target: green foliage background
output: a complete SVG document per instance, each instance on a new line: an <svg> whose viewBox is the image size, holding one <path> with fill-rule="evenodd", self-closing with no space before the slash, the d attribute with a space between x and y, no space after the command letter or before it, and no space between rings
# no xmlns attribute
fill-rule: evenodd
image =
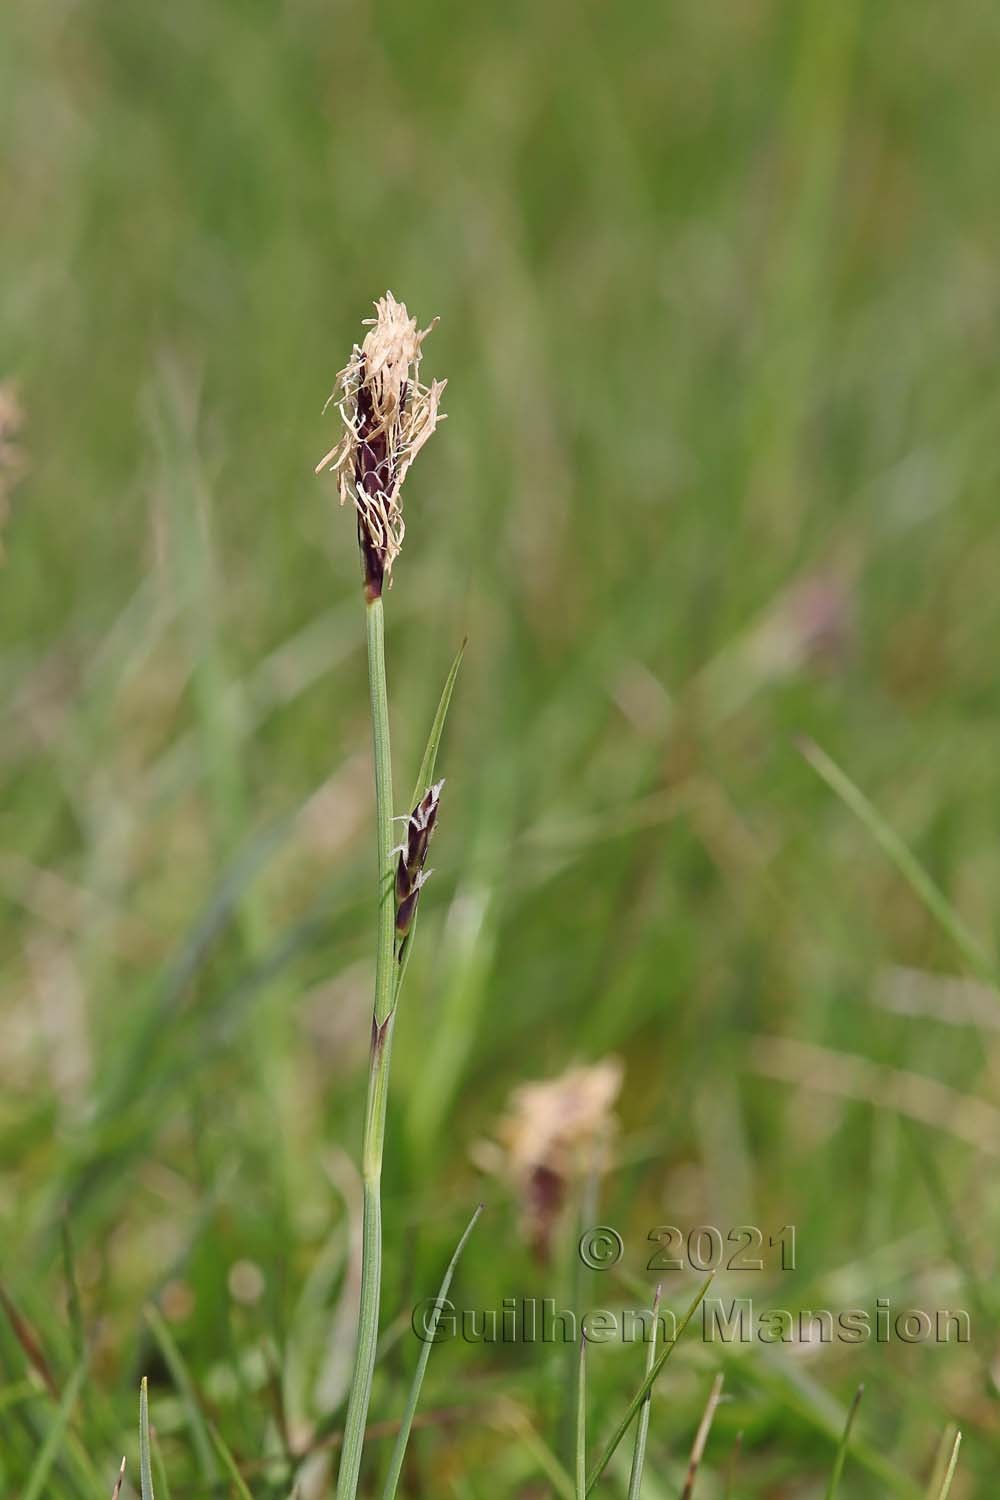
<svg viewBox="0 0 1000 1500"><path fill-rule="evenodd" d="M447 420L408 481L408 537L386 611L398 786L405 796L451 655L470 638L443 755L447 792L396 1047L385 1185L389 1277L375 1418L398 1416L415 1351L406 1310L429 1293L477 1198L490 1202L455 1284L467 1306L566 1292L567 1261L540 1270L519 1243L516 1205L469 1160L514 1085L614 1051L626 1061L621 1159L596 1212L625 1237L625 1268L644 1285L652 1225L797 1225L798 1269L723 1283L765 1306L969 1306L972 1345L717 1349L692 1340L668 1369L650 1427L648 1495L677 1495L695 1425L720 1359L728 1374L698 1493L718 1498L736 1433L745 1437L734 1496L821 1496L847 1400L867 1383L845 1493L921 1495L948 1420L966 1432L955 1496L987 1495L996 1466L997 996L954 985L963 961L874 840L799 754L799 736L814 738L857 782L987 947L995 934L998 888L998 207L1000 11L977 1L739 0L506 3L32 0L0 16L1 373L19 380L31 470L14 495L1 586L0 1123L3 1288L43 1351L48 1387L8 1318L0 1332L0 1492L23 1493L78 1360L59 1224L66 1214L90 1363L44 1484L55 1500L107 1494L132 1433L143 1372L174 1497L228 1493L196 1411L208 1411L260 1500L291 1489L283 1445L322 1454L339 1428L355 1286L349 1274L369 1008L373 859L363 640L352 522L311 468L335 437L321 406L374 298L389 285L434 332L424 370L448 378ZM559 1453L565 1351L453 1344L433 1354L406 1493L468 1497L551 1493L531 1426ZM640 1378L641 1351L610 1347L591 1361L591 1426L606 1432ZM591 1306L635 1301L636 1287L607 1273L582 1292ZM680 1306L695 1282L675 1272L665 1295Z"/></svg>

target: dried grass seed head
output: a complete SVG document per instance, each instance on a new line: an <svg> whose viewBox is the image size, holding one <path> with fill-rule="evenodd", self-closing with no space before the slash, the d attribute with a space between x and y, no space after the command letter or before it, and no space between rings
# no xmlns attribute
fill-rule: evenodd
<svg viewBox="0 0 1000 1500"><path fill-rule="evenodd" d="M369 330L360 346L355 345L348 365L341 371L327 405L335 402L344 428L342 437L317 466L316 473L331 468L337 475L341 505L350 500L356 509L366 595L378 598L402 545L405 530L402 513L401 488L409 467L444 415L438 408L446 382L420 383L419 370L423 341L437 320L421 331L404 304L389 292L376 303L376 317L366 320Z"/></svg>

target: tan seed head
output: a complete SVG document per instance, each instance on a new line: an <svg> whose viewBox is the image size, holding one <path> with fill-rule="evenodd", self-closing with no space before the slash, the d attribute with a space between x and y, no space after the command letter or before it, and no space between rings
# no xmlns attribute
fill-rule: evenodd
<svg viewBox="0 0 1000 1500"><path fill-rule="evenodd" d="M389 291L376 304L376 317L366 320L369 330L360 346L355 345L348 365L340 372L327 406L335 402L345 431L338 442L316 466L317 474L329 468L336 472L341 505L350 500L357 511L366 593L370 599L379 596L401 548L405 529L402 515L401 488L409 467L444 415L438 408L446 382L421 383L419 376L422 341L437 323L435 319L424 331Z"/></svg>

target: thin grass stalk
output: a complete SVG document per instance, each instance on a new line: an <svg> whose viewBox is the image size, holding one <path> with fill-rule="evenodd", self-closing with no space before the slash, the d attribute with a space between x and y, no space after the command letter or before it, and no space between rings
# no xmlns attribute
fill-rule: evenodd
<svg viewBox="0 0 1000 1500"><path fill-rule="evenodd" d="M925 1494L924 1500L939 1500L949 1461L959 1430L955 1422L949 1422L942 1434Z"/></svg>
<svg viewBox="0 0 1000 1500"><path fill-rule="evenodd" d="M581 1316L592 1273L579 1252L581 1237L589 1226L597 1222L599 1187L597 1175L592 1172L584 1182L578 1197L576 1219L565 1247L569 1265L563 1268L566 1304L576 1316ZM577 1374L577 1355L572 1343L567 1343L562 1408L559 1420L559 1454L566 1464L572 1464L575 1455L576 1421L575 1397Z"/></svg>
<svg viewBox="0 0 1000 1500"><path fill-rule="evenodd" d="M512 1426L516 1432L521 1447L527 1456L535 1462L561 1500L575 1500L575 1482L553 1449L547 1444L542 1436L521 1411L511 1412Z"/></svg>
<svg viewBox="0 0 1000 1500"><path fill-rule="evenodd" d="M191 1374L178 1346L165 1320L153 1304L146 1308L146 1320L174 1382L191 1435L195 1453L204 1482L210 1486L219 1480L219 1470L207 1424Z"/></svg>
<svg viewBox="0 0 1000 1500"><path fill-rule="evenodd" d="M671 1356L716 1276L714 1270L708 1276L692 1300L676 1330L676 1336L666 1342L666 1346L655 1360L631 1402L587 1480L586 1491L588 1495L595 1487L667 1361Z"/></svg>
<svg viewBox="0 0 1000 1500"><path fill-rule="evenodd" d="M74 1352L77 1362L84 1362L86 1354L86 1340L79 1289L76 1271L76 1260L68 1212L64 1211L60 1218L60 1233L64 1276L67 1293L67 1309Z"/></svg>
<svg viewBox="0 0 1000 1500"><path fill-rule="evenodd" d="M958 1460L962 1439L962 1432L957 1430L947 1467L937 1500L947 1500L957 1467Z"/></svg>
<svg viewBox="0 0 1000 1500"><path fill-rule="evenodd" d="M119 1500L122 1485L124 1481L126 1466L126 1457L123 1456L117 1478L112 1493L111 1500Z"/></svg>
<svg viewBox="0 0 1000 1500"><path fill-rule="evenodd" d="M805 737L799 743L800 752L817 773L860 821L965 959L970 969L993 988L997 988L1000 978L995 957L968 926L957 910L923 867L903 840L861 790L821 747Z"/></svg>
<svg viewBox="0 0 1000 1500"><path fill-rule="evenodd" d="M373 739L378 863L378 915L374 1014L379 1027L383 1025L392 1009L394 972L393 829L393 798L389 718L385 661L383 607L380 596L366 604L368 667Z"/></svg>
<svg viewBox="0 0 1000 1500"><path fill-rule="evenodd" d="M685 1481L680 1500L692 1500L695 1484L717 1407L720 1400L724 1376L721 1371L715 1378L693 1443Z"/></svg>
<svg viewBox="0 0 1000 1500"><path fill-rule="evenodd" d="M161 1445L155 1428L151 1434L151 1448L152 1466L155 1476L157 1491L161 1500L171 1500L171 1490Z"/></svg>
<svg viewBox="0 0 1000 1500"><path fill-rule="evenodd" d="M383 1491L383 1500L394 1500L401 1472L425 1373L444 1301L447 1297L456 1267L466 1244L484 1208L480 1202L461 1237L449 1263L441 1283L427 1338L422 1342L405 1412L396 1439Z"/></svg>
<svg viewBox="0 0 1000 1500"><path fill-rule="evenodd" d="M150 1441L148 1399L148 1379L144 1376L141 1381L140 1390L139 1431L140 1491L142 1500L155 1500L150 1459Z"/></svg>
<svg viewBox="0 0 1000 1500"><path fill-rule="evenodd" d="M376 974L368 1089L362 1155L363 1203L363 1249L358 1335L354 1370L347 1410L336 1500L356 1500L377 1346L382 1269L381 1180L388 1085L394 1015L394 935L393 804L390 738L385 663L383 608L381 595L366 601L368 662L375 773L378 881Z"/></svg>
<svg viewBox="0 0 1000 1500"><path fill-rule="evenodd" d="M737 1435L733 1446L728 1467L723 1500L731 1500L734 1492L735 1480L743 1445L743 1432L739 1431Z"/></svg>
<svg viewBox="0 0 1000 1500"><path fill-rule="evenodd" d="M239 1500L254 1500L252 1495L227 1444L214 1424L210 1424L209 1431L223 1465L228 1473Z"/></svg>
<svg viewBox="0 0 1000 1500"><path fill-rule="evenodd" d="M80 1363L69 1380L22 1494L22 1500L41 1500L48 1482L50 1472L64 1441L86 1372L86 1363Z"/></svg>
<svg viewBox="0 0 1000 1500"><path fill-rule="evenodd" d="M838 1447L826 1494L826 1500L836 1500L842 1473L849 1446L852 1429L864 1390L864 1385L860 1384L857 1389L849 1409Z"/></svg>
<svg viewBox="0 0 1000 1500"><path fill-rule="evenodd" d="M644 1400L639 1413L629 1481L628 1500L639 1500L641 1488L647 1438L651 1411L651 1401L652 1393L651 1388ZM655 1363L659 1312L662 1293L662 1283L656 1289L652 1305L652 1334L647 1352L645 1372L647 1379Z"/></svg>
<svg viewBox="0 0 1000 1500"><path fill-rule="evenodd" d="M575 1437L575 1500L586 1500L587 1490L586 1455L586 1333L581 1335L578 1364Z"/></svg>

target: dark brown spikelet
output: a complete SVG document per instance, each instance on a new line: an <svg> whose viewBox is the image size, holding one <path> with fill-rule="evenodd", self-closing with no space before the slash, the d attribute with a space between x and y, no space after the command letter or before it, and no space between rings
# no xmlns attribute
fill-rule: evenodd
<svg viewBox="0 0 1000 1500"><path fill-rule="evenodd" d="M424 869L430 840L436 826L441 790L444 784L442 780L431 787L407 818L406 837L399 850L395 884L396 902L396 930L399 941L399 957L412 925L420 890L431 872Z"/></svg>
<svg viewBox="0 0 1000 1500"><path fill-rule="evenodd" d="M356 408L357 444L354 456L354 471L357 490L373 501L392 491L392 478L388 447L388 430L376 415L371 390L365 385L365 360L363 355L359 362L359 383ZM373 599L382 594L388 546L375 535L364 514L358 510L357 525L366 598ZM404 382L401 395L404 402L406 386Z"/></svg>

